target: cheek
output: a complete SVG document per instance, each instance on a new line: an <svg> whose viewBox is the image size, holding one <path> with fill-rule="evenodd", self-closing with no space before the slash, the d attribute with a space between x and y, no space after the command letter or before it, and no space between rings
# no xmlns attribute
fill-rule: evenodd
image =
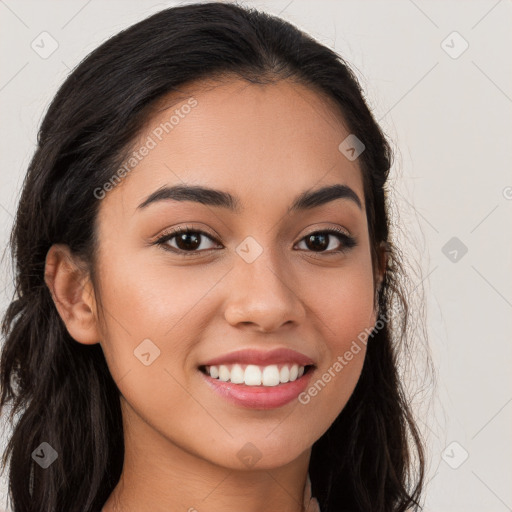
<svg viewBox="0 0 512 512"><path fill-rule="evenodd" d="M102 301L108 329L104 337L103 348L111 374L121 393L131 408L150 422L158 418L169 419L174 411L188 411L199 416L204 412L193 399L188 391L190 386L189 355L200 334L197 316L203 314L201 298L217 282L205 273L204 279L191 279L189 274L183 269L165 272L155 266L137 264L118 260L119 264L105 268L102 277Z"/></svg>
<svg viewBox="0 0 512 512"><path fill-rule="evenodd" d="M109 327L128 336L133 343L140 338L154 336L163 341L162 337L167 335L165 343L172 342L176 331L193 328L191 323L187 321L190 314L201 302L210 289L214 287L219 277L206 271L202 272L197 269L179 267L175 269L134 259L133 263L126 260L104 270L102 277L102 296L105 308L112 314L107 320Z"/></svg>
<svg viewBox="0 0 512 512"><path fill-rule="evenodd" d="M173 269L167 266L134 260L112 258L116 265L105 266L100 276L102 284L102 301L108 329L104 333L103 349L113 378L117 381L129 374L130 380L138 381L152 397L151 388L159 385L158 379L168 380L171 374L185 385L190 377L191 356L195 344L201 339L205 323L211 316L211 306L208 294L216 287L225 270L213 271L207 267L203 269L182 266Z"/></svg>
<svg viewBox="0 0 512 512"><path fill-rule="evenodd" d="M129 371L134 371L144 364L135 356L139 347L143 342L150 353L150 360L159 361L165 354L163 341L165 334L172 330L174 325L179 325L179 319L184 314L185 305L194 298L194 290L184 289L178 282L166 282L166 275L161 275L159 281L155 278L154 271L150 265L142 265L127 259L111 258L116 264L105 264L101 272L101 297L106 326L104 334L104 351L113 376L121 377Z"/></svg>
<svg viewBox="0 0 512 512"><path fill-rule="evenodd" d="M337 417L349 399L359 379L366 354L366 342L375 322L373 303L374 298L371 266L361 263L327 278L316 281L316 286L311 286L305 291L309 307L313 309L312 317L316 323L316 330L322 334L322 363L317 369L309 387L299 400L313 416L317 414L325 420L326 426Z"/></svg>
<svg viewBox="0 0 512 512"><path fill-rule="evenodd" d="M373 327L375 319L374 310L374 298L373 279L370 264L358 260L351 266L336 272L331 275L325 274L313 283L309 284L304 293L309 307L313 308L320 322L318 327L324 335L326 342L326 348L338 352L343 349L365 329Z"/></svg>

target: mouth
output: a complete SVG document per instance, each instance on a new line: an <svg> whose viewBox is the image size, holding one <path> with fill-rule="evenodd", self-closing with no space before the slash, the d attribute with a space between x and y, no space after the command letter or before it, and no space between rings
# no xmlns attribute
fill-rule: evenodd
<svg viewBox="0 0 512 512"><path fill-rule="evenodd" d="M199 366L199 370L205 375L215 380L250 387L273 387L293 382L312 371L315 365L300 365L296 363L286 363L266 365L265 366L250 364L237 364L207 365L203 365Z"/></svg>
<svg viewBox="0 0 512 512"><path fill-rule="evenodd" d="M217 395L238 407L260 410L279 409L297 399L304 391L313 377L316 366L312 364L300 365L296 363L278 363L262 365L244 364L238 362L233 364L207 365L199 365L199 372L202 376L206 385Z"/></svg>
<svg viewBox="0 0 512 512"><path fill-rule="evenodd" d="M283 347L270 350L265 350L250 348L227 353L206 361L202 361L197 368L208 388L222 398L238 407L263 410L268 409L277 409L295 401L306 388L313 377L316 368L315 361L303 353Z"/></svg>

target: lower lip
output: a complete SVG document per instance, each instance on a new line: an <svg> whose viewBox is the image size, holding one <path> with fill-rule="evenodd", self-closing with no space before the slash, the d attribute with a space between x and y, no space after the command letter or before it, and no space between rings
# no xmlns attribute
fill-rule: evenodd
<svg viewBox="0 0 512 512"><path fill-rule="evenodd" d="M313 372L314 368L310 368L307 372L294 381L274 386L249 386L242 384L235 384L214 379L200 371L209 386L218 394L229 401L245 408L258 409L272 409L284 406L298 397L306 388Z"/></svg>

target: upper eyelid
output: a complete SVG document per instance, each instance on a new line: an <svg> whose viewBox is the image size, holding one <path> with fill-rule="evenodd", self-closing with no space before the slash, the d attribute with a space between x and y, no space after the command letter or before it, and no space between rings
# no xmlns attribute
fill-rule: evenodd
<svg viewBox="0 0 512 512"><path fill-rule="evenodd" d="M219 237L218 237L201 228L194 228L185 226L180 228L172 229L163 232L154 239L156 242L164 238L171 239L180 234L188 232L195 233L199 233L208 237L212 239L212 241L219 242Z"/></svg>
<svg viewBox="0 0 512 512"><path fill-rule="evenodd" d="M177 228L171 228L167 230L163 230L159 235L152 239L157 240L165 236L176 235L186 231L195 232L200 232L212 238L217 239L217 241L221 238L220 235L210 233L205 229L201 227L197 227L188 225L184 225ZM347 228L338 225L332 226L318 227L309 231L300 238L301 239L306 236L319 232L323 232L331 230L337 231L341 235L345 235L350 238L354 238L354 236Z"/></svg>

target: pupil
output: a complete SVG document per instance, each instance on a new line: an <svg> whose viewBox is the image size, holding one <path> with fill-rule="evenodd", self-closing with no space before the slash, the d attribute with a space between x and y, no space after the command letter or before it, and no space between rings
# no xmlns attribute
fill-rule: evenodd
<svg viewBox="0 0 512 512"><path fill-rule="evenodd" d="M189 233L182 233L177 239L177 244L179 248L183 250L187 250L196 249L200 244L200 235ZM189 243L188 238L191 238L193 241L191 245Z"/></svg>
<svg viewBox="0 0 512 512"><path fill-rule="evenodd" d="M313 234L308 237L307 242L310 242L316 239L321 239L322 241L319 248L317 244L316 250L317 249L323 250L328 247L328 235L324 234ZM314 247L309 247L314 249L316 248ZM315 245L313 242L313 246Z"/></svg>

